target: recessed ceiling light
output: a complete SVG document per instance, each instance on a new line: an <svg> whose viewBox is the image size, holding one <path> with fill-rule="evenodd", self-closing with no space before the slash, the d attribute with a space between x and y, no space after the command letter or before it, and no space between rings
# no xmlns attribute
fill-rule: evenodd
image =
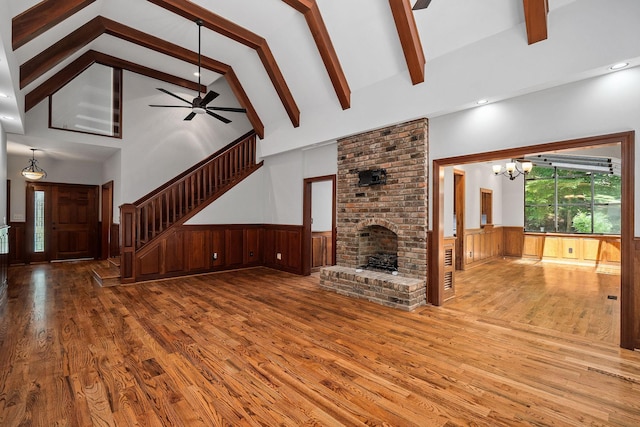
<svg viewBox="0 0 640 427"><path fill-rule="evenodd" d="M613 71L622 69L628 66L630 64L626 62L622 62L613 65L608 68Z"/></svg>
<svg viewBox="0 0 640 427"><path fill-rule="evenodd" d="M479 105L483 105L488 103L489 101L486 99L481 99L477 101L478 106Z"/></svg>
<svg viewBox="0 0 640 427"><path fill-rule="evenodd" d="M193 75L197 77L200 76L200 73L196 72L194 72Z"/></svg>

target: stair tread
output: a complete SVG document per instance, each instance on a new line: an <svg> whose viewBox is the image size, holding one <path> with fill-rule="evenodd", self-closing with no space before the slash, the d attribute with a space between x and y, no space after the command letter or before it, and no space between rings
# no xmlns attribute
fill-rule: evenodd
<svg viewBox="0 0 640 427"><path fill-rule="evenodd" d="M120 285L120 268L113 266L97 267L92 270L92 276L97 283L102 287L115 286Z"/></svg>
<svg viewBox="0 0 640 427"><path fill-rule="evenodd" d="M102 278L119 278L120 276L120 270L118 267L112 266L110 267L98 267L94 269L93 268L93 273L98 276Z"/></svg>

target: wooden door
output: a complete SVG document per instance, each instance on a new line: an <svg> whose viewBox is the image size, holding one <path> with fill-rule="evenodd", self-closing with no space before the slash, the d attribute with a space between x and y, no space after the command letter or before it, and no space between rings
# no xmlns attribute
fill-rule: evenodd
<svg viewBox="0 0 640 427"><path fill-rule="evenodd" d="M51 189L51 195L49 199L51 204L50 243L49 251L51 260L59 260L85 258L95 258L97 253L98 241L98 186L73 185L69 184L54 184Z"/></svg>
<svg viewBox="0 0 640 427"><path fill-rule="evenodd" d="M106 259L113 255L110 253L111 241L111 229L113 221L113 180L107 183L102 185L101 194L101 251L101 258Z"/></svg>
<svg viewBox="0 0 640 427"><path fill-rule="evenodd" d="M465 264L465 223L464 219L465 215L465 171L454 169L454 211L456 232L455 251L455 270L464 270Z"/></svg>

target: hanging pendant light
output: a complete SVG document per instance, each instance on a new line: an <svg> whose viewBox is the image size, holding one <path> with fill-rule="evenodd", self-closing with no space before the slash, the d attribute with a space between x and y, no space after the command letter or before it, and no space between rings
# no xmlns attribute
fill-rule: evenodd
<svg viewBox="0 0 640 427"><path fill-rule="evenodd" d="M30 180L39 180L47 176L47 173L41 168L37 165L37 161L35 158L35 151L37 150L32 148L32 159L29 160L29 164L21 172L22 176Z"/></svg>

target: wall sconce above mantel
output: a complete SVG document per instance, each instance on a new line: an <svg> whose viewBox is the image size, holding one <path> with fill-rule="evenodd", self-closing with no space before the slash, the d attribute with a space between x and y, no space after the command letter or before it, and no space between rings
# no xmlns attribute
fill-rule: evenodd
<svg viewBox="0 0 640 427"><path fill-rule="evenodd" d="M500 165L493 165L492 167L494 175L502 175L507 176L511 180L515 180L516 177L520 175L527 175L532 169L533 163L528 161L522 162L513 161L511 162L507 162L504 168Z"/></svg>

